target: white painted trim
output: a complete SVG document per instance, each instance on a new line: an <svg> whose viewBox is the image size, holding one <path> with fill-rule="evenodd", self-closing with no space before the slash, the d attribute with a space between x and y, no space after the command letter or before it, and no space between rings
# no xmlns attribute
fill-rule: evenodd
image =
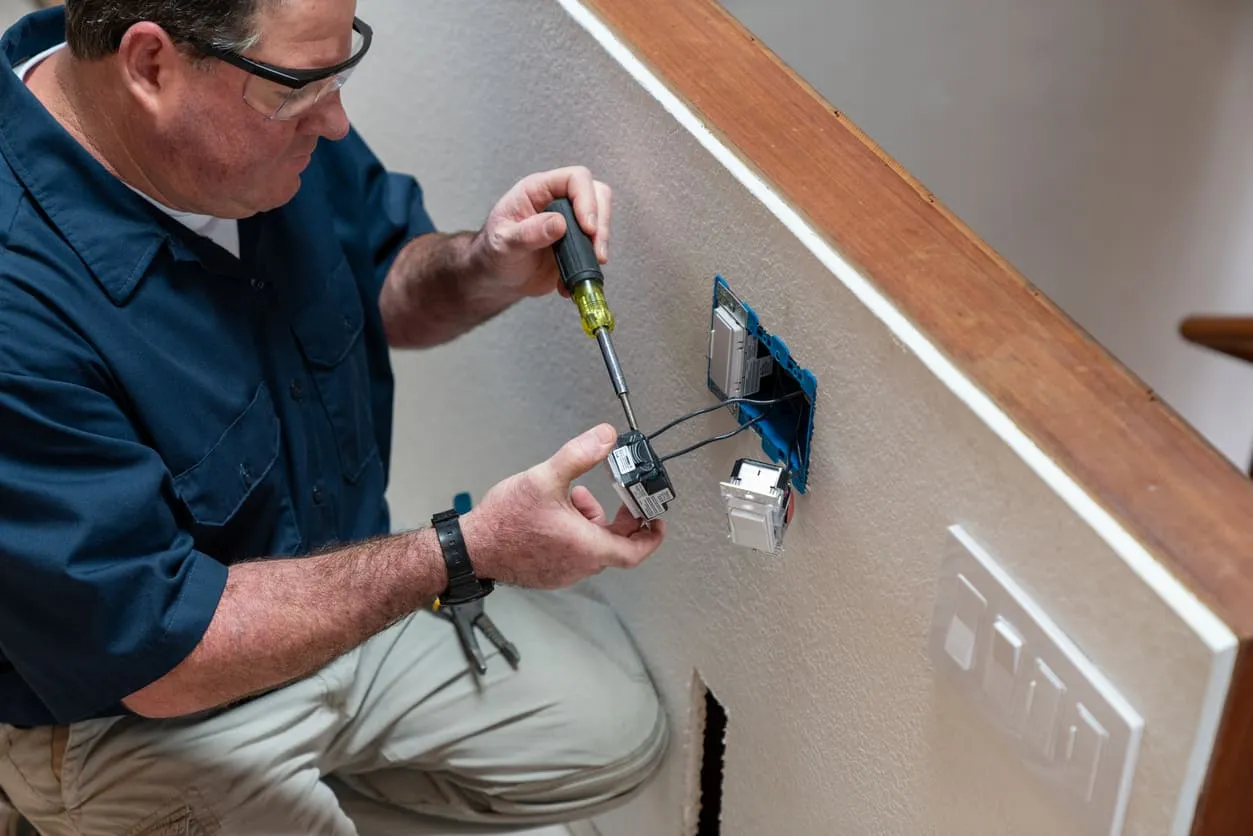
<svg viewBox="0 0 1253 836"><path fill-rule="evenodd" d="M1171 832L1172 836L1190 836L1198 801L1207 776L1222 718L1222 714L1231 682L1238 648L1233 636L1233 644L1217 650L1211 666L1208 686L1188 764L1188 771L1181 789Z"/></svg>
<svg viewBox="0 0 1253 836"><path fill-rule="evenodd" d="M1208 768L1233 672L1238 639L1225 623L1170 573L1134 537L1034 443L1010 418L930 342L897 308L843 258L762 179L712 133L691 110L618 39L599 18L578 0L556 0L591 36L709 152L777 218L961 400L1047 484L1187 624L1214 653L1209 684L1185 783L1178 803L1173 832L1182 836L1188 832Z"/></svg>

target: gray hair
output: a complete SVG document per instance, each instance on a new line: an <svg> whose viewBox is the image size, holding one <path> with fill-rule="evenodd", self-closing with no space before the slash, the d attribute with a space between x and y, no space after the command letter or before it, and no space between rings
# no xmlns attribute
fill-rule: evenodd
<svg viewBox="0 0 1253 836"><path fill-rule="evenodd" d="M241 52L256 44L261 34L255 28L255 16L265 0L65 0L67 42L75 57L88 60L103 58L116 52L125 34L136 22L149 21L159 24L174 40L185 44L200 42L222 49Z"/></svg>

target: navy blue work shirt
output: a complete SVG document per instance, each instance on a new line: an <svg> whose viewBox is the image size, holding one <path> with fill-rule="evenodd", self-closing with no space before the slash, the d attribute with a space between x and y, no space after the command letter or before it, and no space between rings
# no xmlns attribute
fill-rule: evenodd
<svg viewBox="0 0 1253 836"><path fill-rule="evenodd" d="M120 700L171 671L196 646L215 612L230 564L253 557L297 555L328 545L386 533L390 524L384 498L390 448L393 384L377 299L388 268L403 243L433 230L416 180L387 172L355 132L340 142L321 141L294 200L281 208L241 221L239 259L170 218L117 180L65 132L13 72L12 66L64 40L64 12L52 9L29 15L4 34L0 49L0 723L31 726L127 713Z"/></svg>

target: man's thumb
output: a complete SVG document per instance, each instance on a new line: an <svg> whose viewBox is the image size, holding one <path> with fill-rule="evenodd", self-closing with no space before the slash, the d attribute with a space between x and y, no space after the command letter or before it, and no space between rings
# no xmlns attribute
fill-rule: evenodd
<svg viewBox="0 0 1253 836"><path fill-rule="evenodd" d="M565 232L565 222L560 214L547 212L538 214L518 223L513 236L514 241L528 251L538 250L551 245L560 239Z"/></svg>
<svg viewBox="0 0 1253 836"><path fill-rule="evenodd" d="M569 441L550 458L549 465L557 476L568 484L588 472L605 460L612 450L618 434L611 425L606 423L593 428Z"/></svg>

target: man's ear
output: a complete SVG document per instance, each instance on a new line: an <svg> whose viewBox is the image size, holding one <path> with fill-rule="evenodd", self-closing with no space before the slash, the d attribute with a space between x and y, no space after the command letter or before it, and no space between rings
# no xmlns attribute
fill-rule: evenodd
<svg viewBox="0 0 1253 836"><path fill-rule="evenodd" d="M128 90L144 108L155 114L170 95L186 65L184 59L166 32L158 25L149 20L133 24L124 35L118 49L117 57L123 82Z"/></svg>

